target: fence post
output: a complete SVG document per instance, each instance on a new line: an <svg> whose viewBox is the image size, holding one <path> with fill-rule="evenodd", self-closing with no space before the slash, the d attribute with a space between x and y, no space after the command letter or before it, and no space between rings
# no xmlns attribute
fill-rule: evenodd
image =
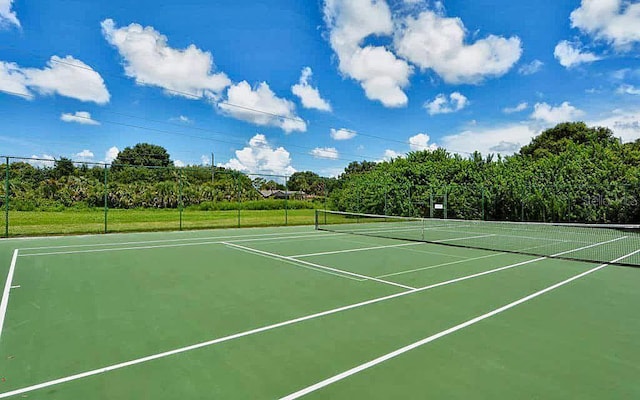
<svg viewBox="0 0 640 400"><path fill-rule="evenodd" d="M108 167L106 163L104 166L104 234L108 233Z"/></svg>
<svg viewBox="0 0 640 400"><path fill-rule="evenodd" d="M9 238L9 198L10 200L9 193L10 188L9 181L10 172L9 165L9 157L6 157L5 188L5 237Z"/></svg>
<svg viewBox="0 0 640 400"><path fill-rule="evenodd" d="M485 209L485 191L484 186L481 186L482 198L482 206L481 204L482 210L482 220L486 220Z"/></svg>
<svg viewBox="0 0 640 400"><path fill-rule="evenodd" d="M429 212L430 218L433 219L434 217L434 204L433 193L433 189L431 186L429 192L430 197L430 201Z"/></svg>
<svg viewBox="0 0 640 400"><path fill-rule="evenodd" d="M236 173L235 179L236 181L237 201L237 227L240 228L241 226L241 201L240 186L239 177Z"/></svg>
<svg viewBox="0 0 640 400"><path fill-rule="evenodd" d="M289 177L285 176L285 226L288 226L288 200L289 196L288 189L288 178Z"/></svg>
<svg viewBox="0 0 640 400"><path fill-rule="evenodd" d="M178 174L179 192L178 197L179 205L178 203L179 209L179 230L182 231L183 227L183 208L182 187L182 171L178 169Z"/></svg>

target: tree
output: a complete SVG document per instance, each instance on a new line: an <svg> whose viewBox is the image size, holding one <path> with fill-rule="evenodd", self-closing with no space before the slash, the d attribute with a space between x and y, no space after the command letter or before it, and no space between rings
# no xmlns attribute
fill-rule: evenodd
<svg viewBox="0 0 640 400"><path fill-rule="evenodd" d="M520 150L520 154L535 158L539 158L554 154L559 154L567 150L571 144L586 145L600 144L606 147L611 145L615 145L621 142L613 136L613 132L610 129L602 127L589 127L583 122L572 122L570 123L563 123L545 131L532 140L530 144L525 146Z"/></svg>
<svg viewBox="0 0 640 400"><path fill-rule="evenodd" d="M61 159L55 161L54 166L52 173L55 178L61 178L61 177L73 175L75 171L75 167L73 163L70 159L63 157L59 158Z"/></svg>
<svg viewBox="0 0 640 400"><path fill-rule="evenodd" d="M143 166L164 167L173 166L173 161L170 160L170 155L164 147L146 143L139 143L132 147L127 147L122 151L121 151L113 162L114 166L132 165L133 166Z"/></svg>
<svg viewBox="0 0 640 400"><path fill-rule="evenodd" d="M358 174L368 172L372 170L376 167L377 163L364 160L366 161L361 162L355 161L352 162L345 168L344 173L346 175L354 174Z"/></svg>
<svg viewBox="0 0 640 400"><path fill-rule="evenodd" d="M288 186L289 190L296 191L303 191L309 193L314 185L320 180L320 176L314 172L308 171L302 172L296 172L292 174L288 181Z"/></svg>

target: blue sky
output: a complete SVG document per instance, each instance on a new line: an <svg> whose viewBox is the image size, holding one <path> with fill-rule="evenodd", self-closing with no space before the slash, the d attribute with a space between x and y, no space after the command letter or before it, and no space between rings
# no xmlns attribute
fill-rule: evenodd
<svg viewBox="0 0 640 400"><path fill-rule="evenodd" d="M216 164L253 173L290 174L295 171L312 170L324 175L337 175L351 160L380 160L404 155L409 151L442 147L461 154L472 152L512 154L544 129L570 119L609 127L626 142L640 138L640 2L616 0L576 0L560 2L518 2L503 0L315 0L119 1L51 1L0 0L0 154L42 158L65 157L88 161L109 161L125 147L144 141L165 146L177 164L208 164L213 151Z"/></svg>

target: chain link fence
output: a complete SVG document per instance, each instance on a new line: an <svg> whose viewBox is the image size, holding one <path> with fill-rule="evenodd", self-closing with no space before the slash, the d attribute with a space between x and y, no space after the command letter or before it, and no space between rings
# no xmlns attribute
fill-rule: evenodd
<svg viewBox="0 0 640 400"><path fill-rule="evenodd" d="M369 180L355 180L343 186L341 190L331 196L331 207L336 210L368 214L415 217L473 220L544 222L626 223L640 223L640 186L618 182L608 182L597 186L573 185L566 183L551 186L517 185L499 183L475 184L448 184L416 185L405 182L380 182Z"/></svg>
<svg viewBox="0 0 640 400"><path fill-rule="evenodd" d="M37 235L96 233L272 226L313 224L313 209L326 206L326 194L319 196L288 189L288 176L260 174L247 174L212 166L160 167L121 165L65 160L56 160L14 157L3 157L1 164L4 180L0 194L3 233L4 237Z"/></svg>

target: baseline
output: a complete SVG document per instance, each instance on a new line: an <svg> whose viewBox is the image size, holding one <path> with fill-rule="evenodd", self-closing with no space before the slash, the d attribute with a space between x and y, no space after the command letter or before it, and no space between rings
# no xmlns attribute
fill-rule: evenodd
<svg viewBox="0 0 640 400"><path fill-rule="evenodd" d="M122 242L85 244L69 245L49 246L35 247L21 247L21 251L30 250L63 249L64 248L75 248L108 246L131 245L141 244L162 243L183 242L203 240L227 240L229 239L258 237L259 238L271 236L280 236L284 237L288 236L292 236L296 237L302 233L309 234L316 232L318 232L313 234L322 234L324 235L331 232L317 231L312 231L308 232L275 233L239 235L227 236L209 236L185 238L136 241Z"/></svg>
<svg viewBox="0 0 640 400"><path fill-rule="evenodd" d="M137 250L146 249L185 247L218 244L222 244L227 243L223 240L221 241L209 241L193 243L163 244L156 245L115 248L76 250L53 252L49 252L25 254L21 254L20 257L28 257L73 254L96 253ZM234 242L274 241L285 240L297 240L306 238L323 239L329 239L342 234L322 235L319 238L317 234L312 234L310 235L299 235L294 237L286 236L262 238L258 238L235 240Z"/></svg>
<svg viewBox="0 0 640 400"><path fill-rule="evenodd" d="M6 280L4 289L2 299L0 303L0 338L2 333L5 317L8 306L10 291L12 288L12 283L16 265L19 249L15 249L12 258L10 266Z"/></svg>

